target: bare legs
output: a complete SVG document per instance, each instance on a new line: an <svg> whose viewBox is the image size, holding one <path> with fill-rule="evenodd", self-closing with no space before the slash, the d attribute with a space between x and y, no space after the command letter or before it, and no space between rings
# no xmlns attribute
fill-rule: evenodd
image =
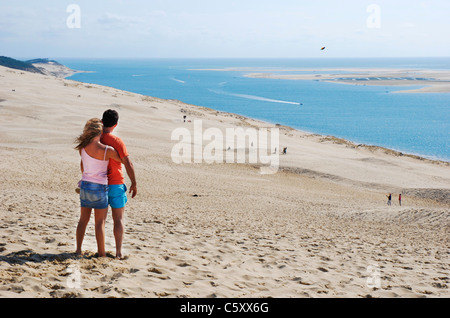
<svg viewBox="0 0 450 318"><path fill-rule="evenodd" d="M95 232L98 249L98 256L101 257L106 257L105 244L105 226L107 214L108 209L103 209L101 210L95 210Z"/></svg>
<svg viewBox="0 0 450 318"><path fill-rule="evenodd" d="M95 209L95 232L97 243L99 257L106 257L105 244L105 226L108 209L100 209L102 210ZM124 230L123 217L125 208L120 208L118 209L112 209L112 215L114 222L114 234L116 246L116 258L121 259L123 258L122 251L122 246ZM87 227L91 216L92 208L81 208L81 213L76 232L77 247L76 252L77 255L82 255L82 245Z"/></svg>
<svg viewBox="0 0 450 318"><path fill-rule="evenodd" d="M98 249L98 257L106 257L105 244L105 225L107 214L108 209L95 209L95 231ZM76 236L77 244L76 255L82 255L82 249L81 249L85 234L87 226L89 222L91 214L92 208L83 208L82 206L81 211L80 219L77 227Z"/></svg>
<svg viewBox="0 0 450 318"><path fill-rule="evenodd" d="M116 258L121 259L123 258L122 251L122 246L124 230L123 219L124 212L125 208L112 208L112 215L114 223L114 232L116 247Z"/></svg>
<svg viewBox="0 0 450 318"><path fill-rule="evenodd" d="M76 254L78 255L82 255L82 251L81 249L85 234L86 229L91 215L91 208L85 208L81 207L81 212L80 217L77 228L76 235L76 239L77 245Z"/></svg>

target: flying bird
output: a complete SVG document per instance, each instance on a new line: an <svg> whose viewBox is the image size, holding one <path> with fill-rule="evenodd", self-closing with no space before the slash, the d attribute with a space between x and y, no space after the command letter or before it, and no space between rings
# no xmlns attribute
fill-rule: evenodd
<svg viewBox="0 0 450 318"><path fill-rule="evenodd" d="M325 50L326 47L322 47L321 49L322 51Z"/></svg>

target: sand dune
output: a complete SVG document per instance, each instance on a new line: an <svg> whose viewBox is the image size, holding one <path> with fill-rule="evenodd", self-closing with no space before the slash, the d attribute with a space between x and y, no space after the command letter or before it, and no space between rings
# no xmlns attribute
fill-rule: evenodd
<svg viewBox="0 0 450 318"><path fill-rule="evenodd" d="M168 101L101 86L0 68L0 148L3 156L0 162L0 181L3 186L0 195L0 297L285 297L450 297L449 237L450 217L450 167L446 163L399 155L380 148L360 147L280 126L280 146L288 146L288 154L280 157L280 172L263 176L256 164L174 164L170 154L175 143L169 139L173 130L180 127L193 129L193 120L202 119L204 127L272 127L269 124L175 101ZM112 258L115 249L111 216L107 222L107 249L112 257L97 259L93 221L88 228L84 247L87 253L79 258L75 256L75 232L79 214L79 199L74 190L80 177L78 154L73 149L73 140L81 131L87 119L100 116L108 108L115 108L121 116L117 133L126 143L137 172L138 196L130 201L126 211L125 261ZM385 194L394 193L392 206L387 206ZM403 204L399 207L396 195L403 192ZM192 122L183 123L183 114Z"/></svg>

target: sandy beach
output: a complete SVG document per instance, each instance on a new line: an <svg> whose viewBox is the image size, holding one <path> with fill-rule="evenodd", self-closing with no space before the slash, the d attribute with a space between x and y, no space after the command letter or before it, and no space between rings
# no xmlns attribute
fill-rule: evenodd
<svg viewBox="0 0 450 318"><path fill-rule="evenodd" d="M149 298L202 297L236 298L249 297L299 298L340 297L450 297L450 163L429 160L381 148L354 144L329 136L320 136L280 126L280 147L288 147L287 155L280 155L280 170L274 174L261 174L258 166L253 164L207 163L175 164L170 155L175 142L171 140L171 133L180 126L192 130L195 120L202 120L204 128L255 127L276 127L266 123L172 100L164 100L100 86L0 67L0 150L3 155L0 164L0 181L3 186L0 195L0 297L40 298L61 297L145 297ZM124 261L113 258L115 247L110 214L106 226L106 245L110 258L95 258L96 246L92 217L84 245L86 256L75 257L75 232L79 216L79 198L75 191L80 175L80 159L72 144L88 119L99 116L108 108L119 111L120 119L116 134L125 141L137 173L138 197L129 200L125 215ZM428 88L448 90L450 85L441 83ZM439 78L436 74L415 74L414 77ZM386 204L388 192L393 194L392 206ZM403 193L402 207L398 201L398 193ZM321 80L333 77L322 75Z"/></svg>

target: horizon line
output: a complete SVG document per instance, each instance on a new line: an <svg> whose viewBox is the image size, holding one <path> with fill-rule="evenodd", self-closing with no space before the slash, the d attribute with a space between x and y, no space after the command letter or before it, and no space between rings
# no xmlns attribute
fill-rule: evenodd
<svg viewBox="0 0 450 318"><path fill-rule="evenodd" d="M5 55L3 56L9 57L20 60L41 59L88 59L92 60L101 59L120 59L135 60L154 59L189 60L214 59L231 60L236 59L259 60L276 60L311 59L396 59L400 59L435 58L450 58L450 56L380 56L354 57L350 56L346 57L332 57L324 56L320 57L316 56L304 57L90 57L70 56L48 57L38 57L34 56L24 57L13 57Z"/></svg>

